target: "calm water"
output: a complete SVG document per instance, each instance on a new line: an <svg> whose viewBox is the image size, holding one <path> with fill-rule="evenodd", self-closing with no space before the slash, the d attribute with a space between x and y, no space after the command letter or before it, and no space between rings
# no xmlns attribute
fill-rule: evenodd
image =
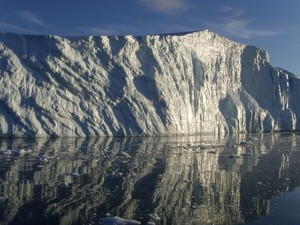
<svg viewBox="0 0 300 225"><path fill-rule="evenodd" d="M118 216L127 219L139 221L143 224L172 224L176 225L199 224L287 224L291 225L300 223L300 134L277 134L231 136L222 138L210 136L169 137L157 138L92 138L88 139L72 138L47 139L39 138L35 139L5 138L0 139L0 225L6 225L42 225L66 225L99 224L99 218Z"/></svg>

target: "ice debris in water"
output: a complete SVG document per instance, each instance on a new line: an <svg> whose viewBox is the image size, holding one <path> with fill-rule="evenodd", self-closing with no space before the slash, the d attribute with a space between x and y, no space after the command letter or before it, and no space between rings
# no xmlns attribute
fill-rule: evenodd
<svg viewBox="0 0 300 225"><path fill-rule="evenodd" d="M9 150L0 150L0 154L3 155L9 155L22 156L30 154L33 151L30 149L16 149L12 150L8 149Z"/></svg>

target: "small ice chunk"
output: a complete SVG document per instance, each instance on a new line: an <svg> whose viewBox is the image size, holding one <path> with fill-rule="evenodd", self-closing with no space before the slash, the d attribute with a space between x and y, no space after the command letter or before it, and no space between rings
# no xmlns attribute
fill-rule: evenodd
<svg viewBox="0 0 300 225"><path fill-rule="evenodd" d="M20 149L18 152L19 155L24 155L28 152L24 149Z"/></svg>
<svg viewBox="0 0 300 225"><path fill-rule="evenodd" d="M38 161L43 164L45 164L49 162L47 157L39 157Z"/></svg>
<svg viewBox="0 0 300 225"><path fill-rule="evenodd" d="M120 217L116 216L117 217L111 217L101 218L98 220L98 224L101 225L137 225L142 224L139 221L124 219Z"/></svg>
<svg viewBox="0 0 300 225"><path fill-rule="evenodd" d="M150 220L155 221L159 221L162 219L157 215L159 214L149 214L149 216Z"/></svg>

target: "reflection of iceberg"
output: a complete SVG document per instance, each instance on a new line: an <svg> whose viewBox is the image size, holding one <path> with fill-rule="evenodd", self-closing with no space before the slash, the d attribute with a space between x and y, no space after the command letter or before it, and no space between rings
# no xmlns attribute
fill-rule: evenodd
<svg viewBox="0 0 300 225"><path fill-rule="evenodd" d="M15 218L21 218L29 223L38 217L40 221L53 220L53 224L73 224L87 218L97 212L97 208L108 203L108 210L112 209L111 204L118 206L130 196L130 190L134 189L134 184L151 170L155 161L156 155L162 154L163 148L159 142L154 142L150 139L126 139L118 138L112 139L108 138L100 139L65 139L34 139L19 141L22 139L5 139L1 144L1 149L15 149L25 146L34 149L31 157L23 158L18 157L9 159L1 156L1 165L5 165L5 169L1 171L1 200L0 213L3 217L0 222L2 224L14 224ZM40 155L51 156L48 164L41 165L35 160ZM30 214L24 214L28 208L32 209ZM157 152L152 150L157 148Z"/></svg>
<svg viewBox="0 0 300 225"><path fill-rule="evenodd" d="M41 225L46 221L56 224L69 225L87 222L109 213L113 216L118 216L143 222L148 222L150 213L157 213L161 219L161 224L237 224L268 213L269 199L300 185L299 170L300 166L299 135L291 134L257 135L249 145L240 145L241 141L250 137L232 137L217 139L211 137L153 138L118 138L62 139L0 139L0 150L17 149L32 149L32 153L26 156L14 155L0 155L0 224L17 224L24 220L28 224L38 221ZM48 163L43 164L37 160L40 156L48 158ZM237 154L237 158L228 158L231 153ZM247 157L243 153L251 153Z"/></svg>
<svg viewBox="0 0 300 225"><path fill-rule="evenodd" d="M300 165L299 136L295 135L291 136L282 134L284 135L274 135L275 139L271 142L267 143L266 148L272 149L266 154L261 156L259 163L252 171L244 174L241 181L241 203L241 209L243 216L249 220L258 216L268 214L269 208L268 209L270 199L276 196L280 196L286 192L293 191L294 187L300 186L300 170L299 172Z"/></svg>

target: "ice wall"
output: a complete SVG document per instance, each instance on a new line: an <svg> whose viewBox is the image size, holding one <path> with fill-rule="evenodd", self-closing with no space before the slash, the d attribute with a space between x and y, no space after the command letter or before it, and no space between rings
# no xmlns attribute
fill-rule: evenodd
<svg viewBox="0 0 300 225"><path fill-rule="evenodd" d="M284 130L296 130L300 128L299 118L300 114L300 79L286 71L271 67L266 52L256 48L238 44L206 30L179 35L152 35L140 37L126 36L63 37L53 36L31 36L0 33L0 136L87 136L110 135L150 135L235 132L250 132Z"/></svg>

